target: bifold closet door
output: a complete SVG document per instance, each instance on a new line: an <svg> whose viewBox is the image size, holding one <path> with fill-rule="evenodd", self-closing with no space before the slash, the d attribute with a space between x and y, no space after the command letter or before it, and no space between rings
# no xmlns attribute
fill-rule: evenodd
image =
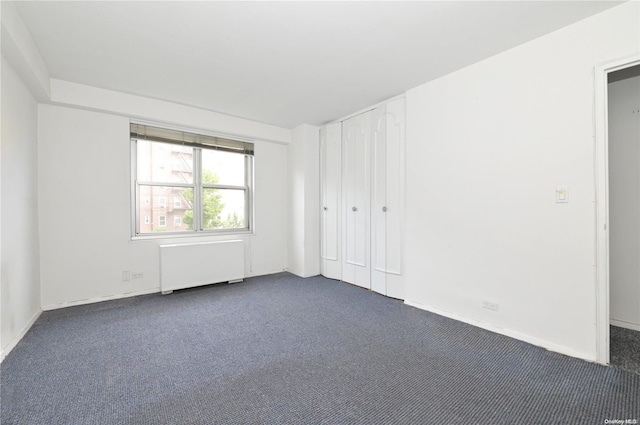
<svg viewBox="0 0 640 425"><path fill-rule="evenodd" d="M372 228L371 232L372 252L371 289L387 296L404 299L402 268L403 255L402 250L404 192L404 156L405 116L404 99L397 99L379 107L372 111L372 168Z"/></svg>
<svg viewBox="0 0 640 425"><path fill-rule="evenodd" d="M343 159L342 188L343 197L342 206L343 214L342 243L342 280L366 288L370 288L370 162L371 113L368 112L343 121L342 126Z"/></svg>
<svg viewBox="0 0 640 425"><path fill-rule="evenodd" d="M321 274L326 277L336 279L341 279L341 266L340 255L341 247L340 232L342 216L340 208L341 202L341 179L342 169L341 165L342 147L342 123L335 123L324 127L320 131L320 146L321 212Z"/></svg>

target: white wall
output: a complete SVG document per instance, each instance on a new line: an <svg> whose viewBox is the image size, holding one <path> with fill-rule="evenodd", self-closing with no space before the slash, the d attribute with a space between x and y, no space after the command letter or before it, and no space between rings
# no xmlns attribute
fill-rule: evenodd
<svg viewBox="0 0 640 425"><path fill-rule="evenodd" d="M305 159L306 163L305 172L305 221L305 276L314 276L320 274L320 157L319 134L319 127L307 125L305 128Z"/></svg>
<svg viewBox="0 0 640 425"><path fill-rule="evenodd" d="M2 96L1 189L2 196L1 223L1 330L0 347L2 351L1 359L11 350L28 329L40 313L40 288L39 255L37 185L37 103L26 86L15 71L3 57L1 72L2 76L1 87Z"/></svg>
<svg viewBox="0 0 640 425"><path fill-rule="evenodd" d="M608 85L609 125L609 189L610 257L610 318L612 324L640 331L640 145L640 76L613 82Z"/></svg>
<svg viewBox="0 0 640 425"><path fill-rule="evenodd" d="M19 75L34 97L39 101L43 101L48 99L50 95L50 83L49 74L45 64L29 32L12 2L3 1L0 3L1 11L1 26L2 56L5 57Z"/></svg>
<svg viewBox="0 0 640 425"><path fill-rule="evenodd" d="M155 122L188 127L192 129L200 129L225 134L241 136L280 143L290 143L293 132L289 129L202 109L160 100L108 90L55 79L51 79L51 102L56 104L100 111L124 116L128 118L153 120Z"/></svg>
<svg viewBox="0 0 640 425"><path fill-rule="evenodd" d="M168 240L131 241L130 227L130 155L129 118L121 116L65 107L40 104L39 110L39 183L42 304L44 310L72 304L150 292L159 291L158 245ZM285 270L287 265L285 235L287 231L286 189L287 149L285 144L258 141L255 146L255 234L239 237L245 241L247 275L261 275ZM145 278L122 282L122 271L143 272ZM238 235L223 237L180 238L180 242L232 239L238 239ZM151 109L143 112L146 118L153 118ZM164 110L157 110L159 116Z"/></svg>
<svg viewBox="0 0 640 425"><path fill-rule="evenodd" d="M594 260L595 250L593 104L593 66L640 51L640 4L629 2L416 88L407 92L406 302L538 344L571 355L592 360L596 358L596 312ZM555 188L561 186L569 187L569 203L555 203ZM482 307L483 300L500 305L497 312Z"/></svg>
<svg viewBox="0 0 640 425"><path fill-rule="evenodd" d="M288 271L302 277L314 276L320 273L320 214L319 149L319 127L307 125L300 125L293 130L292 143L288 146L289 164L289 194L288 198L289 216L288 251Z"/></svg>

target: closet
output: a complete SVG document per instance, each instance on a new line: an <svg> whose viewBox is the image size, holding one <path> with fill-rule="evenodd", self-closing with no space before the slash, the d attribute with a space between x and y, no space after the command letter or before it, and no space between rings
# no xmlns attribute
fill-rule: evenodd
<svg viewBox="0 0 640 425"><path fill-rule="evenodd" d="M337 123L327 125L320 130L321 168L321 201L322 211L321 234L321 272L324 276L345 281L396 298L404 298L402 274L402 253L404 186L404 161L405 115L404 99L395 99L366 112Z"/></svg>
<svg viewBox="0 0 640 425"><path fill-rule="evenodd" d="M342 150L342 124L338 122L323 127L320 131L320 164L321 186L320 190L321 198L321 221L320 225L321 231L320 262L321 274L328 278L341 279L341 213L341 182L342 168L341 164Z"/></svg>
<svg viewBox="0 0 640 425"><path fill-rule="evenodd" d="M367 112L344 121L342 125L343 154L342 161L343 176L342 185L342 221L343 225L342 246L342 280L362 287L369 288L371 279L370 272L370 184L371 118L371 113Z"/></svg>
<svg viewBox="0 0 640 425"><path fill-rule="evenodd" d="M371 258L372 263L371 278L371 289L379 293L396 298L404 298L402 274L402 264L404 200L404 166L405 114L404 99L399 99L379 107L372 111L373 132L372 137L372 174L371 191L372 195Z"/></svg>

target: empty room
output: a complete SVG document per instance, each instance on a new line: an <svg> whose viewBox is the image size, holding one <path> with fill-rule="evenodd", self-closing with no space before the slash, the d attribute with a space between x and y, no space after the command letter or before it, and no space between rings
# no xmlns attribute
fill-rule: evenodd
<svg viewBox="0 0 640 425"><path fill-rule="evenodd" d="M0 298L0 421L3 425L110 424L637 424L640 420L640 1L329 1L325 2L109 1L1 1Z"/></svg>

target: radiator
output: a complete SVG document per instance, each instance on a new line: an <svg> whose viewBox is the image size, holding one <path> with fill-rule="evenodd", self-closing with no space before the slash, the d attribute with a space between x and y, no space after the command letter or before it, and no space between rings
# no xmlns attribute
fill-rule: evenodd
<svg viewBox="0 0 640 425"><path fill-rule="evenodd" d="M170 293L174 290L214 283L233 281L241 281L244 277L244 244L242 240L234 240L230 241L160 245L160 287L163 294Z"/></svg>

